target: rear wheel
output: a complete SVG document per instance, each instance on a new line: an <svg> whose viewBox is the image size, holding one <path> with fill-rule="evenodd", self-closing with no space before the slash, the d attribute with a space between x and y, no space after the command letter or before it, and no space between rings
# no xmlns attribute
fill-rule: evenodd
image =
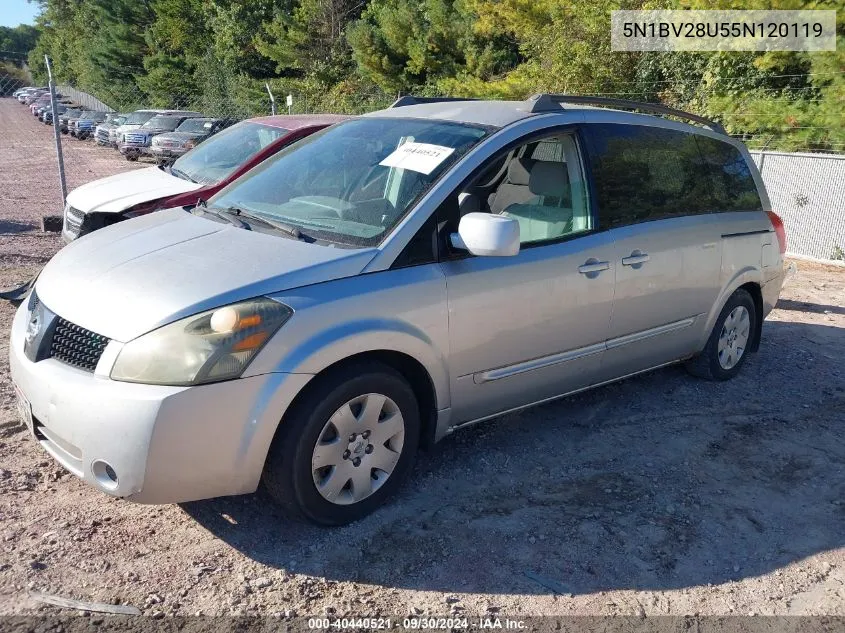
<svg viewBox="0 0 845 633"><path fill-rule="evenodd" d="M388 366L370 362L348 366L319 378L281 423L270 449L263 476L264 488L289 516L325 525L343 525L367 515L384 503L399 487L410 471L418 446L420 423L418 405L413 391L403 377Z"/></svg>
<svg viewBox="0 0 845 633"><path fill-rule="evenodd" d="M746 360L757 324L758 315L751 295L743 289L738 289L730 297L723 308L715 324L704 350L696 357L690 360L686 365L689 372L699 377L717 380L728 380L736 375Z"/></svg>

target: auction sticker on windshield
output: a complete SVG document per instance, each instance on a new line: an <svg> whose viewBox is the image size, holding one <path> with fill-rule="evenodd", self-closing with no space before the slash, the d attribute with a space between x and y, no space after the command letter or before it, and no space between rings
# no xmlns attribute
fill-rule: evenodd
<svg viewBox="0 0 845 633"><path fill-rule="evenodd" d="M379 163L383 166L407 169L428 175L453 152L454 148L425 143L411 142L406 142L399 147Z"/></svg>

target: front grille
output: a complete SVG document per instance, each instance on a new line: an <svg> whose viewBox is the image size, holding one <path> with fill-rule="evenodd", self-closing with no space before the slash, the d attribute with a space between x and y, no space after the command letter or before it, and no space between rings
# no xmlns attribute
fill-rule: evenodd
<svg viewBox="0 0 845 633"><path fill-rule="evenodd" d="M65 214L65 219L66 231L78 237L85 219L85 214L84 212L67 204Z"/></svg>
<svg viewBox="0 0 845 633"><path fill-rule="evenodd" d="M109 129L104 129L98 126L95 133L96 140L101 143L107 143L109 139Z"/></svg>
<svg viewBox="0 0 845 633"><path fill-rule="evenodd" d="M125 143L133 145L145 145L147 140L146 135L144 134L130 133L126 133L124 136Z"/></svg>
<svg viewBox="0 0 845 633"><path fill-rule="evenodd" d="M60 317L57 317L51 344L49 356L57 360L88 371L93 372L107 344L109 339L72 323Z"/></svg>

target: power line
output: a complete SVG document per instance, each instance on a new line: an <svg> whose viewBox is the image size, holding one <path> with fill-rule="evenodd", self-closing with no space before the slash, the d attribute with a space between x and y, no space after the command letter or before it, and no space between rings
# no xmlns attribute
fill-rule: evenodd
<svg viewBox="0 0 845 633"><path fill-rule="evenodd" d="M817 76L825 76L845 74L845 71L829 71L825 72L803 73L791 74L767 75L754 78L761 81L765 81L770 79L787 78ZM638 80L623 82L615 82L620 85L639 85L643 84L647 85L671 83L671 84L686 83L702 83L702 78L691 78L687 79L678 79L660 80L642 81ZM708 81L729 81L733 80L740 81L747 81L748 78L736 77L717 76L708 78Z"/></svg>

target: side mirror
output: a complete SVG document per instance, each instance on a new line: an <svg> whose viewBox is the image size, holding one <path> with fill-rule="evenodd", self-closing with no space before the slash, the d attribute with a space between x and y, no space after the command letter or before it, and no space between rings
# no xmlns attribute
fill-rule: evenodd
<svg viewBox="0 0 845 633"><path fill-rule="evenodd" d="M520 234L518 221L512 218L487 213L474 212L464 215L460 220L458 232L451 234L450 240L453 247L469 251L472 255L483 256L513 256L519 254L520 244Z"/></svg>

